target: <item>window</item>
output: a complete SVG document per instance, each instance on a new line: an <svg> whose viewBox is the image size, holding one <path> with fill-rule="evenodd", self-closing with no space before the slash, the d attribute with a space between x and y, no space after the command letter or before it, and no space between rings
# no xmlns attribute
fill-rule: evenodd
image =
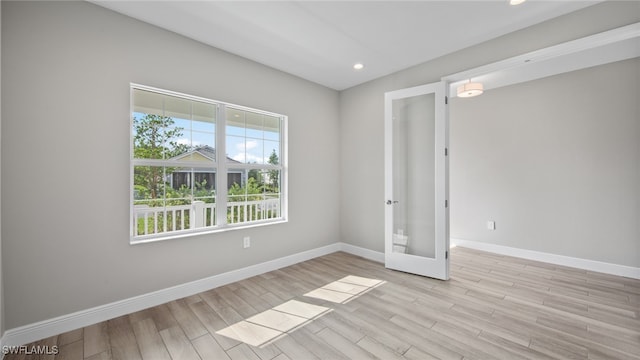
<svg viewBox="0 0 640 360"><path fill-rule="evenodd" d="M286 116L144 86L131 84L131 243L171 238L197 233L219 231L284 221L286 217L286 190L285 152Z"/></svg>

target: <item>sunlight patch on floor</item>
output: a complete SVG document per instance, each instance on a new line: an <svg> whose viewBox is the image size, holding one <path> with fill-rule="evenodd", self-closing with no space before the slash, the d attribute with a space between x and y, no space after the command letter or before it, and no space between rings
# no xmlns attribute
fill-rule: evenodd
<svg viewBox="0 0 640 360"><path fill-rule="evenodd" d="M253 316L247 319L234 324L216 332L216 333L245 343L257 347L263 345L272 341L302 325L317 318L330 311L330 308L310 304L294 300L291 300L287 302Z"/></svg>
<svg viewBox="0 0 640 360"><path fill-rule="evenodd" d="M220 330L215 333L243 342L252 346L260 347L270 343L304 325L324 315L334 309L295 300L291 300ZM303 295L331 302L343 304L359 296L384 283L385 281L349 275Z"/></svg>
<svg viewBox="0 0 640 360"><path fill-rule="evenodd" d="M350 275L307 293L304 296L316 298L336 303L344 304L380 285L385 282L381 280L365 278Z"/></svg>

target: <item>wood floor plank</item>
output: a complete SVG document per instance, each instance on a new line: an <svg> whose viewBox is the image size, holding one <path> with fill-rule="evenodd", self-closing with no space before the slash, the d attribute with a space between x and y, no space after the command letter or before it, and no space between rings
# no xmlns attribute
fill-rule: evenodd
<svg viewBox="0 0 640 360"><path fill-rule="evenodd" d="M613 359L620 360L636 360L639 358L638 353L633 354L623 353L617 351L613 349L607 348L598 348L596 349L589 349L589 353L588 358L590 359L603 360L609 360Z"/></svg>
<svg viewBox="0 0 640 360"><path fill-rule="evenodd" d="M507 341L515 343L527 348L530 342L530 338L528 335L524 335L514 332L509 329L496 324L492 314L488 314L481 311L474 311L473 309L469 309L465 307L456 305L451 310L454 317L457 312L465 315L460 317L460 319L474 319L469 322L473 323L478 328L482 329L480 335L485 334L490 334L501 338Z"/></svg>
<svg viewBox="0 0 640 360"><path fill-rule="evenodd" d="M233 307L227 306L228 307L217 308L213 309L220 317L223 321L229 325L231 325L241 321L245 320L245 317L239 314ZM255 315L255 312L251 314L251 315Z"/></svg>
<svg viewBox="0 0 640 360"><path fill-rule="evenodd" d="M189 305L196 316L199 320L220 345L223 349L227 350L239 344L239 341L217 334L217 331L221 330L229 326L204 302L200 302Z"/></svg>
<svg viewBox="0 0 640 360"><path fill-rule="evenodd" d="M355 344L360 347L367 352L373 355L375 358L382 359L399 360L404 358L402 355L397 353L383 344L369 337L365 336Z"/></svg>
<svg viewBox="0 0 640 360"><path fill-rule="evenodd" d="M533 337L531 343L530 348L541 352L553 357L576 359L584 359L588 357L588 349L584 347L579 346L548 337Z"/></svg>
<svg viewBox="0 0 640 360"><path fill-rule="evenodd" d="M257 296L259 296L268 292L268 290L257 283L255 277L251 277L253 278L244 279L239 283L243 286L242 287L248 290L252 293Z"/></svg>
<svg viewBox="0 0 640 360"><path fill-rule="evenodd" d="M57 345L60 346L76 342L83 339L83 328L78 328L80 329L73 330L59 335L58 338Z"/></svg>
<svg viewBox="0 0 640 360"><path fill-rule="evenodd" d="M260 297L260 295L257 295L253 292L247 288L242 287L234 291L234 293L245 301L257 312L262 312L271 308L273 308Z"/></svg>
<svg viewBox="0 0 640 360"><path fill-rule="evenodd" d="M365 337L365 334L361 332L358 326L354 324L345 317L340 315L335 312L326 315L317 320L317 322L322 324L326 327L339 334L353 343L356 343L364 337Z"/></svg>
<svg viewBox="0 0 640 360"><path fill-rule="evenodd" d="M293 359L306 359L310 360L319 359L319 358L307 349L304 345L299 343L291 336L284 336L276 341L274 345L280 349L282 353L288 354L289 357Z"/></svg>
<svg viewBox="0 0 640 360"><path fill-rule="evenodd" d="M346 357L350 359L377 359L374 355L363 349L329 328L325 328L316 335L324 340L328 344Z"/></svg>
<svg viewBox="0 0 640 360"><path fill-rule="evenodd" d="M275 294L271 292L268 292L261 295L260 294L260 298L264 300L270 307L274 307L279 305L291 299L291 298L287 297L286 300L284 297L280 297Z"/></svg>
<svg viewBox="0 0 640 360"><path fill-rule="evenodd" d="M272 296L276 296L278 298L283 302L289 300L295 296L296 296L292 291L291 287L287 284L277 281L278 277L274 275L272 280L268 280L262 277L256 277L256 282L260 285L268 289L268 293ZM264 297L265 293L260 297Z"/></svg>
<svg viewBox="0 0 640 360"><path fill-rule="evenodd" d="M261 360L251 349L248 345L242 343L226 351L232 360Z"/></svg>
<svg viewBox="0 0 640 360"><path fill-rule="evenodd" d="M110 350L108 350L103 352L102 352L89 357L86 357L83 359L88 360L112 360L112 355Z"/></svg>
<svg viewBox="0 0 640 360"><path fill-rule="evenodd" d="M388 322L376 317L369 317L349 316L351 313L345 313L344 316L349 318L352 323L358 327L359 331L389 348L395 352L403 355L412 346L407 340L403 338L403 334L395 333L387 330ZM344 312L344 310L337 309L336 312Z"/></svg>
<svg viewBox="0 0 640 360"><path fill-rule="evenodd" d="M356 311L357 316L362 316L370 318L376 318L385 324L385 328L390 332L395 334L413 345L420 344L423 350L425 346L429 348L429 353L441 358L452 359L461 359L462 355L451 350L443 345L426 338L423 335L425 327L407 327L404 323L394 316L390 319L379 317L377 311L369 309L360 309Z"/></svg>
<svg viewBox="0 0 640 360"><path fill-rule="evenodd" d="M54 360L56 356L54 349L58 342L58 336L56 335L51 337L43 339L37 342L37 344L40 348L45 350L39 356L39 360Z"/></svg>
<svg viewBox="0 0 640 360"><path fill-rule="evenodd" d="M81 339L72 343L68 343L59 347L59 352L55 359L59 360L82 360L84 357L83 349L84 345Z"/></svg>
<svg viewBox="0 0 640 360"><path fill-rule="evenodd" d="M282 351L272 343L271 343L258 347L251 347L251 350L262 360L270 360L282 354Z"/></svg>
<svg viewBox="0 0 640 360"><path fill-rule="evenodd" d="M510 352L516 354L521 357L533 360L546 359L553 359L549 356L532 349L528 346L529 344L525 345L515 342L508 340L509 336L499 336L492 333L483 331L479 336L479 338L492 344L496 346L501 347ZM530 341L526 342L530 343Z"/></svg>
<svg viewBox="0 0 640 360"><path fill-rule="evenodd" d="M378 358L385 359L524 359L528 360L569 358L640 360L640 280L626 278L457 247L451 251L451 280L442 281L389 270L381 264L341 252L330 254L164 304L28 344L32 346L59 346L60 353L54 359L127 360L150 359L236 359L269 360ZM250 324L279 336L259 342L241 337L246 343L221 335L220 331L235 323ZM287 315L287 310L297 312L303 303L324 307L322 314L307 321ZM344 301L334 302L304 295L321 288L343 294ZM20 354L7 354L3 360L48 360L54 356ZM347 282L344 278L364 277L363 283ZM286 303L295 299L296 308ZM367 289L366 281L377 286Z"/></svg>
<svg viewBox="0 0 640 360"><path fill-rule="evenodd" d="M179 326L174 326L160 331L160 335L172 359L201 360L192 344Z"/></svg>
<svg viewBox="0 0 640 360"><path fill-rule="evenodd" d="M522 358L516 354L511 353L499 347L494 346L490 343L479 340L475 337L465 336L460 336L462 332L452 326L439 327L436 327L438 323L432 328L428 328L424 327L410 319L404 318L400 316L395 316L390 320L395 323L418 333L422 336L441 345L443 345L448 349L462 356L466 359L501 358L515 359Z"/></svg>
<svg viewBox="0 0 640 360"><path fill-rule="evenodd" d="M152 318L146 318L146 319L133 323L132 326L143 360L172 360L158 332L154 322Z"/></svg>
<svg viewBox="0 0 640 360"><path fill-rule="evenodd" d="M285 354L283 353L281 353L281 354L272 359L273 360L293 360Z"/></svg>
<svg viewBox="0 0 640 360"><path fill-rule="evenodd" d="M107 329L109 336L112 358L115 360L140 360L142 359L134 333L129 320L127 316L124 316L107 321Z"/></svg>
<svg viewBox="0 0 640 360"><path fill-rule="evenodd" d="M232 308L243 318L249 317L259 312L254 308L241 297L229 288L224 287L216 291L225 302ZM235 289L238 290L239 288Z"/></svg>
<svg viewBox="0 0 640 360"><path fill-rule="evenodd" d="M107 322L102 322L84 328L83 332L84 334L84 357L89 357L99 353L102 353L110 348L108 331L107 326Z"/></svg>
<svg viewBox="0 0 640 360"><path fill-rule="evenodd" d="M403 355L405 359L414 360L432 360L441 359L430 354L423 351L416 347L412 347Z"/></svg>
<svg viewBox="0 0 640 360"><path fill-rule="evenodd" d="M224 350L215 340L209 333L198 338L192 340L192 344L202 359L210 359L229 360L230 358Z"/></svg>
<svg viewBox="0 0 640 360"><path fill-rule="evenodd" d="M327 344L323 339L310 332L304 328L301 328L288 335L292 337L299 343L304 345L307 349L317 357L321 359L349 359L347 357Z"/></svg>
<svg viewBox="0 0 640 360"><path fill-rule="evenodd" d="M180 325L173 316L166 303L161 305L157 306L150 309L152 318L155 324L158 331L159 331Z"/></svg>
<svg viewBox="0 0 640 360"><path fill-rule="evenodd" d="M195 339L207 333L207 330L198 319L189 307L189 303L184 299L178 299L167 304L167 305L173 316L181 327L188 339Z"/></svg>
<svg viewBox="0 0 640 360"><path fill-rule="evenodd" d="M147 319L152 319L152 309L148 308L138 311L137 311L128 315L128 319L131 324Z"/></svg>

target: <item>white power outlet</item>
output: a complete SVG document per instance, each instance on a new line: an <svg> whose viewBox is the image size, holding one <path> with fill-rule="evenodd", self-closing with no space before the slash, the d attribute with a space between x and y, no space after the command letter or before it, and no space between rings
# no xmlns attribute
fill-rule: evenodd
<svg viewBox="0 0 640 360"><path fill-rule="evenodd" d="M251 246L250 237L249 238L248 236L243 238L243 248L249 248Z"/></svg>
<svg viewBox="0 0 640 360"><path fill-rule="evenodd" d="M496 221L487 221L487 229L490 230L494 230L496 229L495 222Z"/></svg>

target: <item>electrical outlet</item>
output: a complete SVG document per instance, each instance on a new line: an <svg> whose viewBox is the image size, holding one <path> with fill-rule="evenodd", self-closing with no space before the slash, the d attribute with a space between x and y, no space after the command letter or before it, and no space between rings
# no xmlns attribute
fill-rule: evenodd
<svg viewBox="0 0 640 360"><path fill-rule="evenodd" d="M243 247L245 248L249 248L251 244L250 243L250 236L249 238L248 236L243 238Z"/></svg>
<svg viewBox="0 0 640 360"><path fill-rule="evenodd" d="M495 222L496 221L487 221L487 229L490 230L494 230L496 229Z"/></svg>

